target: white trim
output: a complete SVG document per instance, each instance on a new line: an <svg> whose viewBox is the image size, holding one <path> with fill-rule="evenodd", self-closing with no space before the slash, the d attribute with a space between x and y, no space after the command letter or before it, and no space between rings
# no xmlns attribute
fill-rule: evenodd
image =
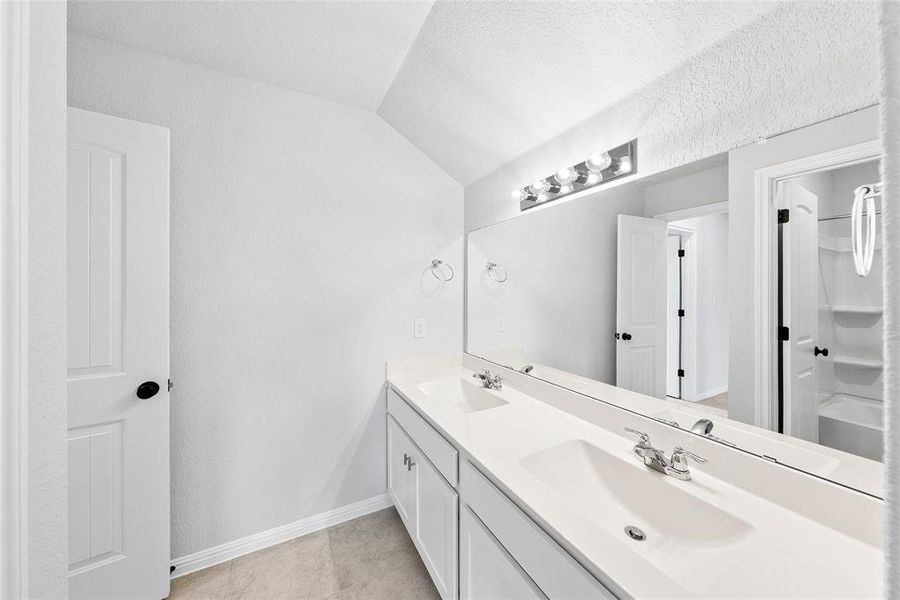
<svg viewBox="0 0 900 600"><path fill-rule="evenodd" d="M754 424L773 431L777 429L777 415L773 405L776 399L777 375L774 329L777 312L777 288L772 281L776 257L773 248L776 233L775 208L777 186L784 180L879 159L881 155L881 142L877 139L758 169L754 173L754 211L755 215L754 256L754 288L756 296L754 306L755 347L754 351L757 395L755 399Z"/></svg>
<svg viewBox="0 0 900 600"><path fill-rule="evenodd" d="M242 538L172 560L172 564L175 568L172 574L173 579L241 556L253 552L353 519L393 506L393 501L387 493L376 496L291 523Z"/></svg>
<svg viewBox="0 0 900 600"><path fill-rule="evenodd" d="M0 141L0 178L3 199L0 203L0 329L0 461L0 524L3 534L0 538L0 598L26 597L28 588L27 545L27 327L28 315L27 226L29 182L28 174L29 152L28 138L29 86L29 6L27 2L1 2L0 7Z"/></svg>
<svg viewBox="0 0 900 600"><path fill-rule="evenodd" d="M654 215L653 218L662 220L668 222L676 221L716 214L724 214L729 212L729 201L723 201L714 203L671 211Z"/></svg>
<svg viewBox="0 0 900 600"><path fill-rule="evenodd" d="M674 235L680 237L685 254L681 279L682 303L685 313L681 334L682 367L686 373L682 381L681 394L681 401L694 402L697 398L697 383L698 363L697 358L698 336L697 322L699 306L697 286L698 280L697 239L697 229L667 224L667 235ZM666 314L666 325L668 333L668 320L674 316Z"/></svg>

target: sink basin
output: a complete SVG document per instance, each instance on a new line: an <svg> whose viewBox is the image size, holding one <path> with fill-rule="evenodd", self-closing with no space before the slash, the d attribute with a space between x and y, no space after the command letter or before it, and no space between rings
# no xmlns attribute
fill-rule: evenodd
<svg viewBox="0 0 900 600"><path fill-rule="evenodd" d="M457 413L471 413L507 405L508 403L497 394L487 390L481 386L460 378L454 378L424 383L419 386L420 390L428 396L436 400L444 408Z"/></svg>
<svg viewBox="0 0 900 600"><path fill-rule="evenodd" d="M614 534L619 535L627 525L637 526L645 532L648 546L667 545L718 548L740 540L755 530L751 525L705 500L687 491L688 486L701 485L696 481L681 482L649 469L636 460L625 460L582 440L572 440L531 455L522 460L523 467L544 484L551 487Z"/></svg>

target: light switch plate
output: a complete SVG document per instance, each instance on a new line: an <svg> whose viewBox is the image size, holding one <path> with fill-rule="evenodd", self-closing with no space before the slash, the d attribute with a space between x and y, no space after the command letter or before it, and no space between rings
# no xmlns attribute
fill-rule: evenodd
<svg viewBox="0 0 900 600"><path fill-rule="evenodd" d="M505 332L506 328L505 325L505 317L502 315L498 315L496 321L496 332Z"/></svg>
<svg viewBox="0 0 900 600"><path fill-rule="evenodd" d="M416 318L414 321L414 329L413 338L423 338L427 336L427 320L424 318Z"/></svg>

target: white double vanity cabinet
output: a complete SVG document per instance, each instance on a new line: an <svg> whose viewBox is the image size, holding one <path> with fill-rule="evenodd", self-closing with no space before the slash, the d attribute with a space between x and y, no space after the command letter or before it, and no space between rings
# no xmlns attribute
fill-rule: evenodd
<svg viewBox="0 0 900 600"><path fill-rule="evenodd" d="M430 425L393 389L388 388L388 486L397 510L408 530L442 598L490 599L563 598L611 598L615 597L566 553L450 443Z"/></svg>
<svg viewBox="0 0 900 600"><path fill-rule="evenodd" d="M882 501L686 433L613 406L465 355L440 361L396 361L387 367L387 472L389 493L442 599L600 598L877 597L882 594ZM633 449L640 439L624 428L641 431L667 453L678 444L707 458L706 465L690 465L693 477L686 481L650 470L635 457ZM504 377L502 390L487 389L472 375L489 366Z"/></svg>

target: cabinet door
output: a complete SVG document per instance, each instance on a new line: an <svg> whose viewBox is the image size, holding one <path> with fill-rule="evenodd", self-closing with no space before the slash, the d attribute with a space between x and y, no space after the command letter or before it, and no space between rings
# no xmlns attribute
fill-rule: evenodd
<svg viewBox="0 0 900 600"><path fill-rule="evenodd" d="M457 494L430 462L417 452L414 461L413 469L416 499L417 523L416 537L422 557L442 598L449 600L457 598L457 530L458 498Z"/></svg>
<svg viewBox="0 0 900 600"><path fill-rule="evenodd" d="M460 523L460 600L531 599L544 599L545 597L520 567L468 507L463 505Z"/></svg>
<svg viewBox="0 0 900 600"><path fill-rule="evenodd" d="M398 513L412 536L415 536L416 520L414 497L414 489L411 484L413 480L413 474L408 462L413 460L413 444L392 417L388 416L388 488Z"/></svg>

